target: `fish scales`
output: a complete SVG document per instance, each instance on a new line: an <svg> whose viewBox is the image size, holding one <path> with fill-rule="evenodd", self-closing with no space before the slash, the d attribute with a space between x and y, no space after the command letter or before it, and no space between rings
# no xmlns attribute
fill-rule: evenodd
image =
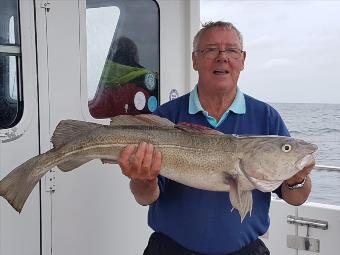
<svg viewBox="0 0 340 255"><path fill-rule="evenodd" d="M138 133L135 127L125 126L124 130L120 130L119 137L112 136L112 130L118 127L105 127L110 135L106 136L114 139L109 141L109 144L116 144L120 143L125 145L130 144L135 144L144 141L155 144L163 156L163 161L161 173L164 176L192 187L217 191L228 191L229 188L223 176L227 174L232 175L239 174L234 166L236 160L232 153L235 152L235 144L234 139L230 137L211 135L202 136L202 134L185 132L171 128L147 127L137 127ZM98 134L104 135L103 132L98 130ZM227 154L231 154L228 158Z"/></svg>

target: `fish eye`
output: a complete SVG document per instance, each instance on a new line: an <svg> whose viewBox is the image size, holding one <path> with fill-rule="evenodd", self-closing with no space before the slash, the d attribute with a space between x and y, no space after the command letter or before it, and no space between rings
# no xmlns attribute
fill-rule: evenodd
<svg viewBox="0 0 340 255"><path fill-rule="evenodd" d="M292 147L290 144L284 144L282 147L282 151L285 152L287 152L291 151Z"/></svg>

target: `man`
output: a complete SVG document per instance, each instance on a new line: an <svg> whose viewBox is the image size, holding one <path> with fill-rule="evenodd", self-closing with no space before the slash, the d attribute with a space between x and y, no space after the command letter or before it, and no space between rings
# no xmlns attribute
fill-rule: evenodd
<svg viewBox="0 0 340 255"><path fill-rule="evenodd" d="M251 216L247 216L241 224L238 213L232 209L227 192L213 192L195 189L175 182L158 175L161 167L161 154L151 144L141 143L137 147L127 146L121 153L119 161L123 173L131 179L130 188L137 202L143 205L150 205L149 212L149 225L154 230L144 254L174 254L178 255L191 254L269 254L268 248L257 238L266 232L269 226L269 218L268 214L271 194L253 190L253 196L254 202ZM289 136L288 131L279 114L270 106L249 96L244 94L238 89L237 84L240 73L244 68L246 53L243 49L242 35L233 24L219 21L205 24L194 38L192 55L193 67L199 74L198 84L193 91L175 100L168 102L157 109L155 114L167 118L175 123L188 122L210 127L227 134L279 135ZM294 205L301 205L307 198L311 189L311 181L308 175L315 163L313 163L282 184L275 192L288 203Z"/></svg>

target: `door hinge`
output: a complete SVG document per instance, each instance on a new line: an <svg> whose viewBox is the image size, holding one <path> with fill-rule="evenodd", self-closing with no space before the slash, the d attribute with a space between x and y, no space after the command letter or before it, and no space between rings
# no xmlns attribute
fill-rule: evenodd
<svg viewBox="0 0 340 255"><path fill-rule="evenodd" d="M56 177L55 179L55 171L56 170L52 169L50 170L46 173L45 177L46 189L45 187L46 192L54 192L56 188L55 181Z"/></svg>

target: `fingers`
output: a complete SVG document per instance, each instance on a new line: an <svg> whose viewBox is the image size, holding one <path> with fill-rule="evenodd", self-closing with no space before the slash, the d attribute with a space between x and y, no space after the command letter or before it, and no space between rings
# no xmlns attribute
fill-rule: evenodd
<svg viewBox="0 0 340 255"><path fill-rule="evenodd" d="M156 177L154 172L155 166L153 165L154 155L154 146L151 144L146 144L145 152L144 157L142 160L141 167L141 171L142 175L146 177L149 180L154 179L156 178L158 174L157 173Z"/></svg>
<svg viewBox="0 0 340 255"><path fill-rule="evenodd" d="M307 175L309 175L312 170L315 166L316 163L315 160L313 160L300 171L290 178L287 181L288 184L293 184L300 183L304 180Z"/></svg>
<svg viewBox="0 0 340 255"><path fill-rule="evenodd" d="M124 175L125 175L131 179L146 180L152 180L156 178L159 174L161 166L161 153L155 149L154 145L143 142L138 145L139 146L130 145L124 148L121 152L118 159L118 163L120 166Z"/></svg>
<svg viewBox="0 0 340 255"><path fill-rule="evenodd" d="M129 160L135 150L136 145L128 145L121 151L118 159L118 163L123 171L123 173L127 171L130 167L130 163Z"/></svg>
<svg viewBox="0 0 340 255"><path fill-rule="evenodd" d="M138 146L135 152L135 155L132 155L132 157L130 157L130 163L133 168L137 171L146 172L150 166L151 162L149 147L145 142L141 142Z"/></svg>

